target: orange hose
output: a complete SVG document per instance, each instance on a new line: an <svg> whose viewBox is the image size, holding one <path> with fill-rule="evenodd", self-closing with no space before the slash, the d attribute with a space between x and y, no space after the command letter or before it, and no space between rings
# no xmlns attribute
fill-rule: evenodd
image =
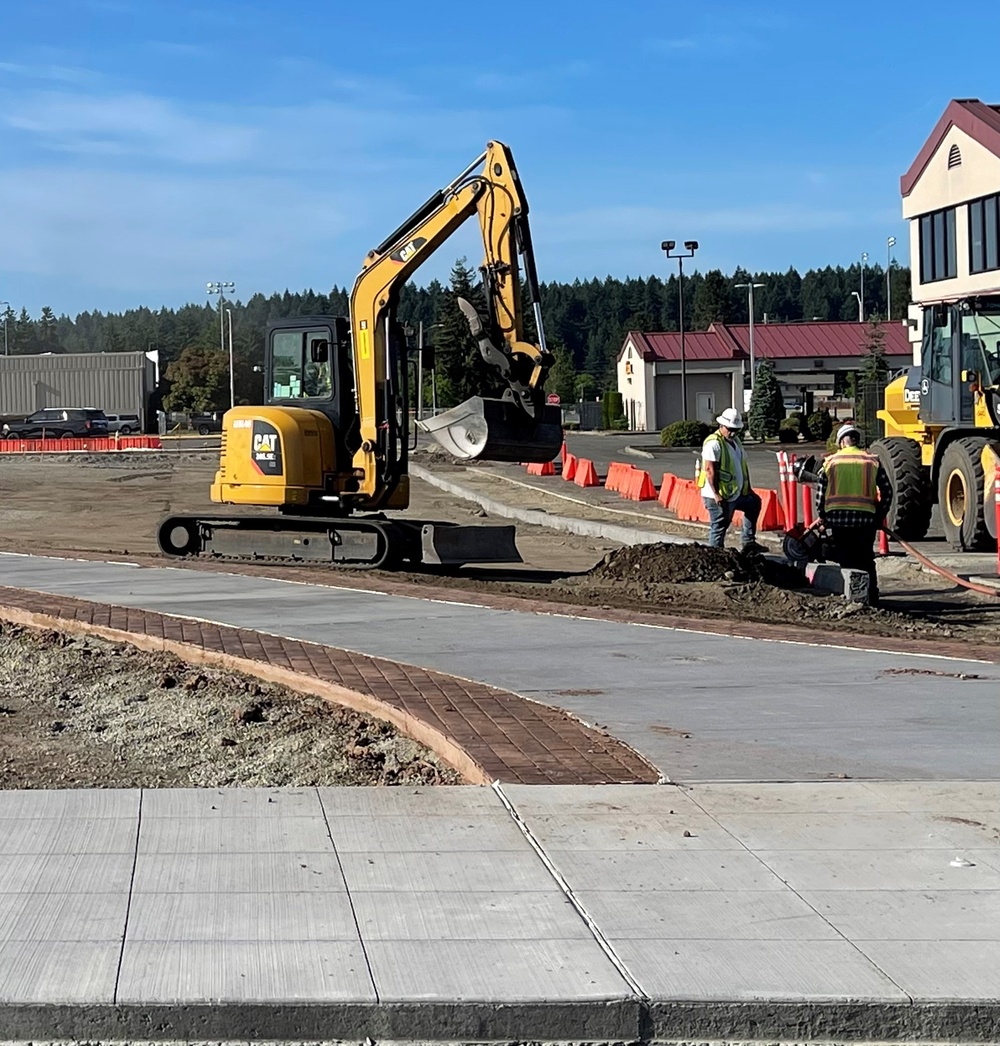
<svg viewBox="0 0 1000 1046"><path fill-rule="evenodd" d="M901 539L893 532L887 528L885 528L891 539L896 542L909 554L925 566L957 585L975 592L1000 598L1000 589L974 583L961 578L942 567L934 563L911 545Z"/></svg>

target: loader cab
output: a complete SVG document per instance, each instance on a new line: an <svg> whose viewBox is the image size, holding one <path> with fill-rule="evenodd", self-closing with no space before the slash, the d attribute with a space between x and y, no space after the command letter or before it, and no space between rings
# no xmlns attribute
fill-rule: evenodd
<svg viewBox="0 0 1000 1046"><path fill-rule="evenodd" d="M319 411L328 417L333 427L338 456L352 454L359 442L353 366L350 348L350 326L347 318L326 316L289 317L275 322L267 328L265 346L265 402L270 405L300 407Z"/></svg>
<svg viewBox="0 0 1000 1046"><path fill-rule="evenodd" d="M979 298L927 306L924 310L919 418L925 424L939 426L976 425L976 392L996 386L1000 381L1000 298Z"/></svg>

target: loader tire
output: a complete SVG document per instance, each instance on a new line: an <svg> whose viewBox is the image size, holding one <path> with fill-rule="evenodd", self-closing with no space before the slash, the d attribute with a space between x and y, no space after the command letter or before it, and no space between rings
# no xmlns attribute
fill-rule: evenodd
<svg viewBox="0 0 1000 1046"><path fill-rule="evenodd" d="M908 541L920 540L926 536L930 523L933 505L929 469L922 464L920 444L904 436L877 440L869 449L877 456L889 479L893 490L893 500L887 519L887 526L901 538Z"/></svg>
<svg viewBox="0 0 1000 1046"><path fill-rule="evenodd" d="M949 444L943 453L938 486L938 498L945 537L955 548L966 551L980 551L989 549L991 544L985 513L984 494L985 480L982 458L983 451L989 441L981 437L963 437Z"/></svg>

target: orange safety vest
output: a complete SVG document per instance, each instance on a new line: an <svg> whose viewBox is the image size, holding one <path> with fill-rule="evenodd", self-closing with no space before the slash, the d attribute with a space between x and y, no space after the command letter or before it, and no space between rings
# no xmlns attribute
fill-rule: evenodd
<svg viewBox="0 0 1000 1046"><path fill-rule="evenodd" d="M878 498L877 474L880 462L878 458L857 447L849 446L838 451L826 458L823 465L827 478L827 482L824 506L826 511L847 510L876 514Z"/></svg>

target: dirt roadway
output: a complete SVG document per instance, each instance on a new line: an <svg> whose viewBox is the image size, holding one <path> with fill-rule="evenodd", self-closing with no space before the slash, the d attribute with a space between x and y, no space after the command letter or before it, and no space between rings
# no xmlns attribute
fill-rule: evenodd
<svg viewBox="0 0 1000 1046"><path fill-rule="evenodd" d="M456 574L422 573L343 572L315 566L238 565L198 562L192 567L395 591L422 589L475 591L497 598L510 598L669 615L802 626L832 633L958 640L995 648L1000 634L1000 599L970 596L897 560L883 582L883 610L849 607L842 600L769 584L758 578L729 577L674 579L667 574L655 578L648 546L640 552L628 573L606 574L595 568L613 548L606 543L547 528L519 525L517 542L526 563L502 568L467 568ZM212 509L207 493L217 465L215 451L91 457L88 464L78 459L4 459L0 464L0 550L123 557L145 563L163 563L154 546L157 521L168 513ZM410 516L466 523L486 520L481 509L415 480ZM462 468L443 466L460 482Z"/></svg>

